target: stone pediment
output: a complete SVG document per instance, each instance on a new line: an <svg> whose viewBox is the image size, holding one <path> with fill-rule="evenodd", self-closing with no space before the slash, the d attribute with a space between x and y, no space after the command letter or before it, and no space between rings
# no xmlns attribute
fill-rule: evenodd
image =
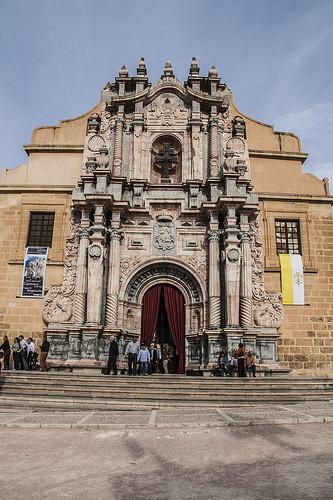
<svg viewBox="0 0 333 500"><path fill-rule="evenodd" d="M186 125L188 116L188 110L182 99L173 93L169 92L164 92L156 97L147 107L147 124L153 126L163 126Z"/></svg>

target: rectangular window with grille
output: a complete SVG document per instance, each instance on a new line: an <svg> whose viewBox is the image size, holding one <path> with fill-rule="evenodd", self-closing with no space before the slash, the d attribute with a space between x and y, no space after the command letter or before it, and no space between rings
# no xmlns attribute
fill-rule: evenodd
<svg viewBox="0 0 333 500"><path fill-rule="evenodd" d="M53 231L54 225L54 212L31 212L30 215L29 229L27 241L27 246L38 246L47 247L51 248L52 244Z"/></svg>
<svg viewBox="0 0 333 500"><path fill-rule="evenodd" d="M302 252L301 248L300 229L300 225L299 220L275 220L275 226L276 248L277 254L283 254L287 253L294 254L301 254Z"/></svg>

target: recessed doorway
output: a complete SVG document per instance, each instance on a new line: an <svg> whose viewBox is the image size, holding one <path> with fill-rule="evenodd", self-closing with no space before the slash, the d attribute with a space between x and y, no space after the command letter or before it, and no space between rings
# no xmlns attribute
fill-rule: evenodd
<svg viewBox="0 0 333 500"><path fill-rule="evenodd" d="M175 287L171 285L157 285L152 287L144 294L142 304L141 341L149 346L153 342L160 346L162 359L168 358L168 373L185 374L185 302L182 293ZM163 366L161 362L159 366L161 372L163 372Z"/></svg>

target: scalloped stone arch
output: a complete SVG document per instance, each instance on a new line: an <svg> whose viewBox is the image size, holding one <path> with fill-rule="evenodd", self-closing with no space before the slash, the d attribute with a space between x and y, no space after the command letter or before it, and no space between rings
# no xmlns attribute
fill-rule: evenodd
<svg viewBox="0 0 333 500"><path fill-rule="evenodd" d="M190 304L200 304L203 300L203 295L201 285L193 273L188 269L174 262L168 262L160 262L150 263L139 269L129 280L125 288L124 297L126 301L139 304L143 294L147 289L156 284L161 283L168 283L173 284L180 289Z"/></svg>

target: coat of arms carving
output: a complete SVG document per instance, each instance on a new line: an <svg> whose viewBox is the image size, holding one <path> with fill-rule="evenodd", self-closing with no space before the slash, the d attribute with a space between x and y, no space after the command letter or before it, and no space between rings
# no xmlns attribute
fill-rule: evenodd
<svg viewBox="0 0 333 500"><path fill-rule="evenodd" d="M154 247L162 251L166 251L170 250L175 247L176 243L176 234L175 225L172 221L172 215L159 215L154 225L153 234L153 243Z"/></svg>

